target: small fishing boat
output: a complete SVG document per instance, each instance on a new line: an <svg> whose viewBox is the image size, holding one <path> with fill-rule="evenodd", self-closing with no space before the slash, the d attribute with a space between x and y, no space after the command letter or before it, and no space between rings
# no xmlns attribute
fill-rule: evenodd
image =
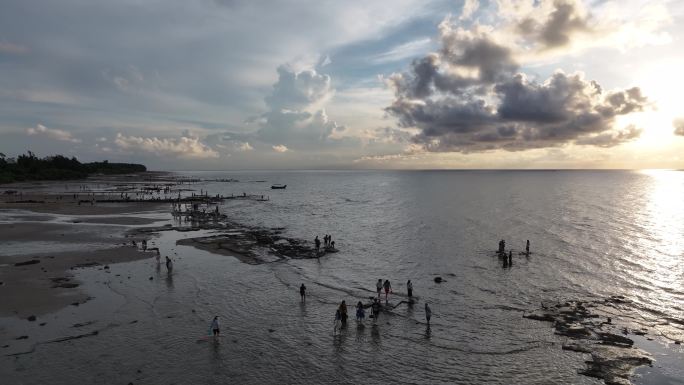
<svg viewBox="0 0 684 385"><path fill-rule="evenodd" d="M277 184L275 184L271 186L271 189L286 189L287 185Z"/></svg>

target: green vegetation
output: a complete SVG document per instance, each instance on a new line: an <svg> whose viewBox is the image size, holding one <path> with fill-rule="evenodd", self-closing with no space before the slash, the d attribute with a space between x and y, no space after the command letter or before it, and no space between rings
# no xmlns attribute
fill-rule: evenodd
<svg viewBox="0 0 684 385"><path fill-rule="evenodd" d="M146 171L146 167L140 164L118 163L110 163L106 160L101 162L83 163L79 162L75 157L70 158L60 155L49 156L44 158L38 158L30 151L26 154L19 155L17 158L7 158L4 154L0 153L0 183L8 183L20 181L35 180L56 180L81 179L93 174L125 174Z"/></svg>

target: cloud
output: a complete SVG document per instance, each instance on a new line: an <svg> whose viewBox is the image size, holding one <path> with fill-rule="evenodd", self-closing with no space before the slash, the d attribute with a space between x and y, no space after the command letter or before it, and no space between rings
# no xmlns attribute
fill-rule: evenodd
<svg viewBox="0 0 684 385"><path fill-rule="evenodd" d="M238 151L244 152L254 150L254 148L247 142L239 142L235 143L235 149Z"/></svg>
<svg viewBox="0 0 684 385"><path fill-rule="evenodd" d="M556 0L552 1L543 1L536 7L526 10L525 14L517 21L516 26L517 31L531 42L540 44L542 49L547 49L560 47L568 45L571 41L573 36L580 33L590 33L594 32L591 26L590 17L584 8L583 4L577 0Z"/></svg>
<svg viewBox="0 0 684 385"><path fill-rule="evenodd" d="M198 138L194 137L167 138L147 137L125 136L118 132L114 143L121 149L128 150L153 153L160 156L177 157L191 159L204 159L217 158L220 154L203 143Z"/></svg>
<svg viewBox="0 0 684 385"><path fill-rule="evenodd" d="M287 152L290 149L284 145L273 145L272 148L275 151L281 153Z"/></svg>
<svg viewBox="0 0 684 385"><path fill-rule="evenodd" d="M274 84L272 93L265 98L269 111L260 116L260 118L251 120L259 123L260 127L256 134L258 139L267 143L286 144L291 147L303 148L321 144L332 139L333 134L345 129L329 118L323 106L332 96L334 92L331 86L331 80L328 75L320 74L315 70L311 69L296 71L288 66L279 66L278 71L278 81Z"/></svg>
<svg viewBox="0 0 684 385"><path fill-rule="evenodd" d="M677 135L684 136L684 118L678 118L673 121L673 125L675 129L673 134Z"/></svg>
<svg viewBox="0 0 684 385"><path fill-rule="evenodd" d="M623 131L612 130L616 117L643 110L649 104L638 87L621 90L606 91L595 81L587 80L582 72L567 74L560 70L541 83L520 72L520 66L515 59L519 47L509 40L503 40L495 35L493 28L476 24L468 30L453 25L447 18L440 26L441 49L413 62L408 71L390 76L386 82L394 92L396 98L385 110L397 119L401 128L417 128L421 131L411 140L434 152L479 152L498 149L516 151L534 148L552 147L573 143L606 147L615 145L638 137L641 131L634 128ZM568 32L564 37L545 34L546 27L535 27L523 32L525 37L533 36L546 47L564 44L563 40L583 24L578 21L577 13L567 2L556 1L547 21L552 25L559 25Z"/></svg>
<svg viewBox="0 0 684 385"><path fill-rule="evenodd" d="M274 84L272 94L266 97L266 103L271 109L288 110L293 110L300 109L319 102L328 98L331 94L331 80L329 76L324 74L318 74L315 70L311 69L305 70L298 72L287 66L279 66L277 70L278 74L278 81Z"/></svg>
<svg viewBox="0 0 684 385"><path fill-rule="evenodd" d="M623 130L613 131L603 133L591 136L586 136L578 139L574 142L579 145L588 145L607 148L608 147L612 147L623 142L635 139L639 137L643 130L631 125Z"/></svg>
<svg viewBox="0 0 684 385"><path fill-rule="evenodd" d="M407 59L421 54L426 51L431 42L430 38L425 37L407 42L396 46L385 52L380 53L368 59L369 61L375 64L381 64L390 63Z"/></svg>
<svg viewBox="0 0 684 385"><path fill-rule="evenodd" d="M72 134L66 131L58 129L51 129L39 124L34 128L30 128L26 129L27 135L42 135L56 140L69 142L76 143L81 143L81 140L73 137Z"/></svg>
<svg viewBox="0 0 684 385"><path fill-rule="evenodd" d="M477 0L465 0L463 5L462 12L459 18L461 20L466 20L470 19L472 15L476 12L479 7L479 1Z"/></svg>

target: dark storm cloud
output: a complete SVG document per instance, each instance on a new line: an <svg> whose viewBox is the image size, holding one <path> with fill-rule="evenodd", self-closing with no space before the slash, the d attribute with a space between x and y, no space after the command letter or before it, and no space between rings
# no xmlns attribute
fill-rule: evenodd
<svg viewBox="0 0 684 385"><path fill-rule="evenodd" d="M613 131L615 117L642 110L648 103L638 87L623 90L605 91L597 82L586 80L581 73L567 74L559 70L544 82L530 80L525 74L521 73L510 48L496 41L489 33L477 26L470 30L454 29L446 22L440 26L442 49L423 58L414 60L408 72L391 75L387 82L395 91L395 100L385 110L397 119L401 128L415 127L422 131L412 139L430 151L474 152L501 149L513 151L535 148L558 146L571 143L609 147L638 137L640 130L633 128L623 131ZM567 21L570 14L574 14L569 3L556 2L556 10L549 21L550 25L580 28L581 23ZM545 37L547 43L558 42L558 38Z"/></svg>

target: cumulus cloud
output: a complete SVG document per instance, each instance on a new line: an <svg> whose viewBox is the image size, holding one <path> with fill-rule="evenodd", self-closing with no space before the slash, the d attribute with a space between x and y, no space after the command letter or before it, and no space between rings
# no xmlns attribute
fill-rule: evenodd
<svg viewBox="0 0 684 385"><path fill-rule="evenodd" d="M235 149L242 152L254 150L254 148L248 143L250 142L239 142L235 143Z"/></svg>
<svg viewBox="0 0 684 385"><path fill-rule="evenodd" d="M329 118L323 106L328 99L333 95L334 91L331 86L331 78L327 75L318 73L312 69L297 71L287 66L280 66L278 70L279 80L274 84L272 93L265 98L269 111L265 113L258 119L251 119L261 125L256 136L261 140L269 143L286 144L292 147L303 147L319 144L330 139L333 134L345 129Z"/></svg>
<svg viewBox="0 0 684 385"><path fill-rule="evenodd" d="M275 151L281 153L287 152L290 149L284 145L273 145L272 148Z"/></svg>
<svg viewBox="0 0 684 385"><path fill-rule="evenodd" d="M475 25L467 30L453 25L448 18L440 26L441 49L413 62L407 72L392 75L386 81L395 93L395 100L385 111L397 118L400 127L421 129L411 140L430 151L477 152L498 149L515 151L533 148L552 147L571 143L609 147L638 137L641 131L634 127L621 131L614 130L616 117L643 110L649 104L638 87L606 91L595 81L585 79L585 75L579 72L568 74L560 70L544 81L536 81L520 71L520 65L515 58L521 47L495 35L491 26ZM562 45L574 30L584 29L581 14L573 7L572 2L556 1L546 23L540 26L530 24L521 33L524 38L536 40L545 47ZM546 31L549 25L555 26L568 33Z"/></svg>
<svg viewBox="0 0 684 385"><path fill-rule="evenodd" d="M118 132L114 143L121 149L143 152L147 152L162 156L171 156L190 159L204 159L217 158L220 154L201 142L198 138L185 136L178 138L167 138L147 137L125 136Z"/></svg>
<svg viewBox="0 0 684 385"><path fill-rule="evenodd" d="M51 129L39 124L34 128L30 128L26 129L27 135L42 135L56 140L69 142L76 143L81 143L81 140L73 137L71 133L60 129Z"/></svg>
<svg viewBox="0 0 684 385"><path fill-rule="evenodd" d="M677 135L684 136L684 118L674 119L673 123L674 129L675 127L674 134Z"/></svg>
<svg viewBox="0 0 684 385"><path fill-rule="evenodd" d="M517 31L531 42L540 44L542 49L561 47L570 43L573 35L580 33L590 33L594 31L590 25L590 15L584 8L583 4L578 0L556 0L552 1L541 1L537 7L533 6L525 12L524 16L519 19L515 25Z"/></svg>

